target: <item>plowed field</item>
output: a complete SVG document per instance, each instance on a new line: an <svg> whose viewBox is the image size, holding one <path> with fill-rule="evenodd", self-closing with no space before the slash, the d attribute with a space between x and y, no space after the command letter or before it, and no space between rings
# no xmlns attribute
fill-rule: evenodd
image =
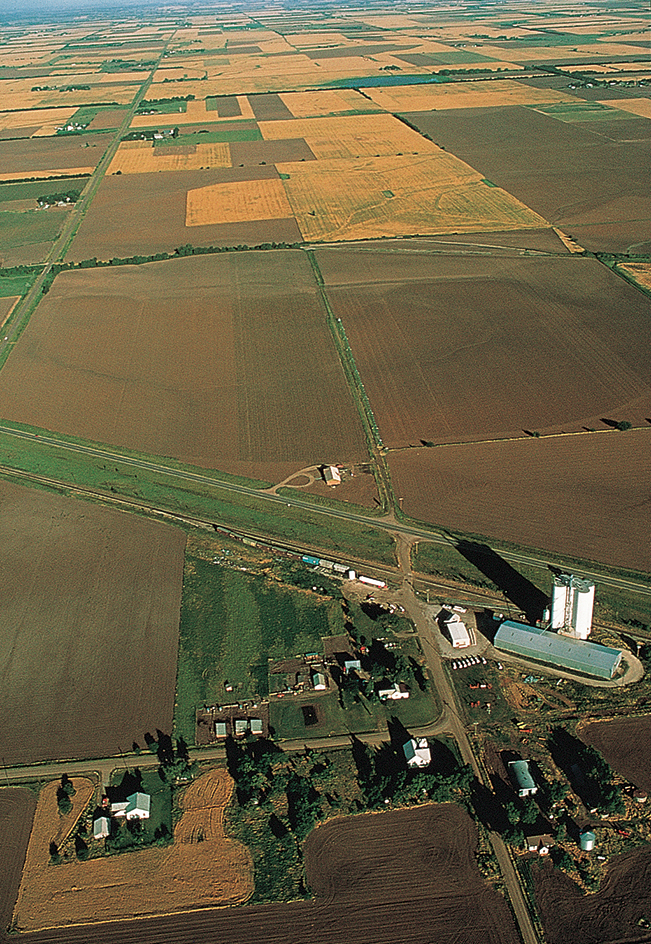
<svg viewBox="0 0 651 944"><path fill-rule="evenodd" d="M618 720L590 724L582 728L580 735L582 740L598 749L617 773L641 789L651 793L651 716Z"/></svg>
<svg viewBox="0 0 651 944"><path fill-rule="evenodd" d="M39 306L3 370L0 414L29 424L158 455L173 456L201 467L242 470L279 463L300 463L299 468L319 462L365 459L366 449L358 419L328 332L308 259L297 250L272 253L227 254L188 258L136 267L83 270L62 274Z"/></svg>
<svg viewBox="0 0 651 944"><path fill-rule="evenodd" d="M630 140L612 140L604 135L604 118L595 123L591 130L579 122L560 121L540 111L519 106L407 114L407 119L439 144L480 171L482 176L512 194L591 251L643 251L651 229L651 197L643 168L647 166L651 152L651 141L632 134ZM617 126L618 136L636 119L607 122Z"/></svg>
<svg viewBox="0 0 651 944"><path fill-rule="evenodd" d="M81 225L79 232L66 258L77 260L93 257L104 259L173 250L188 243L205 246L259 245L266 242L300 242L301 235L294 218L233 224L220 224L190 229L185 224L188 191L221 183L278 178L274 167L263 166L210 172L203 171L113 176L104 179Z"/></svg>
<svg viewBox="0 0 651 944"><path fill-rule="evenodd" d="M613 416L646 425L651 398L645 354L638 338L646 335L651 314L651 302L594 261L576 258L426 256L400 251L395 246L386 250L317 250L333 313L341 318L385 444L391 447L522 435L524 431L581 430L583 426L605 428L600 418Z"/></svg>
<svg viewBox="0 0 651 944"><path fill-rule="evenodd" d="M57 137L46 137L0 142L0 179L17 179L62 174L66 175L90 173L100 160L109 142L109 138L101 134Z"/></svg>
<svg viewBox="0 0 651 944"><path fill-rule="evenodd" d="M0 604L0 664L4 667L0 701L0 754L8 764L25 764L48 758L113 755L149 730L170 730L173 710L184 541L183 533L163 525L69 499L3 482L1 486L0 549L4 588Z"/></svg>
<svg viewBox="0 0 651 944"><path fill-rule="evenodd" d="M649 444L649 428L621 433L615 430L602 433L423 449L410 449L390 454L389 465L396 495L404 498L403 509L413 517L443 526L619 567L651 572L646 514L640 513L648 504Z"/></svg>
<svg viewBox="0 0 651 944"><path fill-rule="evenodd" d="M0 926L3 930L9 925L20 883L22 869L29 839L36 802L35 796L28 790L3 788L0 792L0 852L3 864L0 883Z"/></svg>
<svg viewBox="0 0 651 944"><path fill-rule="evenodd" d="M462 810L450 804L332 821L309 835L305 849L307 873L316 901L198 913L118 925L100 925L93 929L93 940L101 944L118 941L122 944L157 944L161 940L199 944L296 944L297 940L317 944L397 944L515 944L519 939L505 900L483 881L474 863L476 828ZM89 928L70 928L66 932L66 944L86 944ZM34 944L57 941L55 931L33 935Z"/></svg>
<svg viewBox="0 0 651 944"><path fill-rule="evenodd" d="M651 912L651 851L638 850L615 860L609 867L606 879L598 893L586 896L569 877L549 863L534 865L535 892L537 904L541 912L546 940L551 944L601 944L613 941L649 941L648 934L638 923L640 917L648 917Z"/></svg>
<svg viewBox="0 0 651 944"><path fill-rule="evenodd" d="M45 788L39 801L15 914L16 925L24 930L106 921L149 914L166 914L204 907L239 903L249 897L253 889L251 860L247 848L226 837L223 828L223 811L231 796L234 783L224 769L206 773L188 788L182 799L183 813L174 833L175 842L166 848L152 847L110 857L68 861L55 866L48 864L48 846L53 822L57 822L56 799L56 782Z"/></svg>

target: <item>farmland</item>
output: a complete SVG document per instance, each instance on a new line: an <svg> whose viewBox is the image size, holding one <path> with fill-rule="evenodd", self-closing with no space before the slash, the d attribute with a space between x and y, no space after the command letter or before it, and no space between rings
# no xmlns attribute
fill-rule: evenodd
<svg viewBox="0 0 651 944"><path fill-rule="evenodd" d="M56 782L47 785L40 794L21 888L14 916L15 924L22 930L68 925L187 910L191 908L231 904L245 900L252 892L250 857L246 849L225 836L223 824L223 812L230 799L233 783L225 770L217 769L200 777L186 789L181 798L182 814L175 830L176 840L171 846L139 849L124 855L94 858L84 862L72 857L55 866L48 864L48 843L52 834L52 823L58 820L56 808ZM203 835L202 842L197 839L198 830Z"/></svg>
<svg viewBox="0 0 651 944"><path fill-rule="evenodd" d="M91 507L72 500L3 482L0 486L2 501L2 556L5 589L0 610L0 622L13 630L2 637L0 657L4 670L0 715L7 720L0 736L0 753L8 764L27 763L46 758L94 756L113 753L149 728L171 729L184 535L166 526L142 520L130 520L111 510Z"/></svg>
<svg viewBox="0 0 651 944"><path fill-rule="evenodd" d="M393 250L317 250L316 254L333 312L341 318L385 444L390 448L473 439L485 440L523 435L523 431L556 432L603 426L600 418L625 411L636 425L645 425L650 403L644 360L636 341L648 323L651 304L591 259L500 257L470 259L449 249L444 257L403 250L397 266ZM611 320L614 308L620 313L616 324Z"/></svg>
<svg viewBox="0 0 651 944"><path fill-rule="evenodd" d="M599 750L618 774L642 790L651 791L651 767L648 748L651 732L651 716L588 724L580 732L581 739Z"/></svg>
<svg viewBox="0 0 651 944"><path fill-rule="evenodd" d="M648 430L612 431L536 438L524 437L520 440L403 450L389 454L389 463L394 489L403 499L405 513L445 528L456 529L564 555L648 573L651 567L644 517L639 512L647 500L644 482L639 473L648 463Z"/></svg>
<svg viewBox="0 0 651 944"><path fill-rule="evenodd" d="M3 789L0 793L0 847L2 851L4 863L0 888L0 921L3 929L10 924L13 907L16 899L37 800L30 791L23 789Z"/></svg>
<svg viewBox="0 0 651 944"><path fill-rule="evenodd" d="M5 371L0 412L20 422L154 454L172 456L192 464L257 477L256 468L279 464L296 463L295 469L320 461L354 460L366 456L362 431L326 328L307 259L301 254L289 251L272 254L204 256L112 270L93 269L62 274L31 321ZM37 374L48 389L47 399L35 399ZM25 369L34 378L28 389L23 381ZM74 349L66 343L71 333L78 339Z"/></svg>

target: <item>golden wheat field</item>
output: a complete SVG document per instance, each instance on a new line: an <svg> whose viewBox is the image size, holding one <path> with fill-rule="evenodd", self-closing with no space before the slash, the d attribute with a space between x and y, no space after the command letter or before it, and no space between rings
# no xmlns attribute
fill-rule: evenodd
<svg viewBox="0 0 651 944"><path fill-rule="evenodd" d="M647 290L651 290L651 263L628 263L617 266L617 269L624 272L638 284Z"/></svg>
<svg viewBox="0 0 651 944"><path fill-rule="evenodd" d="M20 930L31 930L181 911L208 906L235 904L249 897L253 889L252 869L250 855L244 846L226 837L223 826L223 811L230 799L234 783L225 769L218 769L205 774L188 787L181 801L184 812L174 831L174 843L166 847L151 847L108 857L92 858L82 862L75 858L53 866L48 863L48 845L53 823L59 821L56 809L56 782L45 787L39 798L14 918Z"/></svg>
<svg viewBox="0 0 651 944"><path fill-rule="evenodd" d="M38 135L53 134L57 126L65 124L75 112L77 108L66 107L62 108L0 112L0 130L11 130L19 128L39 127Z"/></svg>
<svg viewBox="0 0 651 944"><path fill-rule="evenodd" d="M436 145L413 130L393 116L385 114L372 114L259 122L260 131L266 140L277 140L289 138L303 138L318 160L344 160L405 154L428 154L441 151Z"/></svg>
<svg viewBox="0 0 651 944"><path fill-rule="evenodd" d="M53 177L78 177L91 175L95 171L95 166L85 166L83 167L71 167L59 168L37 169L29 169L29 179L45 179ZM16 171L5 173L0 173L0 181L10 181L15 180L21 177L20 173Z"/></svg>
<svg viewBox="0 0 651 944"><path fill-rule="evenodd" d="M137 174L167 171L197 170L204 168L231 168L230 150L227 143L211 143L192 145L187 147L171 144L169 148L152 146L150 141L127 141L120 144L107 173L114 174L119 171L123 174Z"/></svg>
<svg viewBox="0 0 651 944"><path fill-rule="evenodd" d="M217 184L189 191L187 197L185 226L197 226L288 218L293 215L282 182L277 178L250 180Z"/></svg>
<svg viewBox="0 0 651 944"><path fill-rule="evenodd" d="M478 173L464 163L442 151L431 155L371 158L352 161L324 161L277 165L291 206L304 239L327 241L411 235L425 235L534 228L548 225L540 216L499 188L486 186Z"/></svg>
<svg viewBox="0 0 651 944"><path fill-rule="evenodd" d="M619 99L604 101L601 104L628 112L638 116L651 119L651 99L647 98L641 98L639 99Z"/></svg>
<svg viewBox="0 0 651 944"><path fill-rule="evenodd" d="M323 90L280 93L279 97L293 115L297 118L306 118L328 116L353 111L380 111L380 107L366 98L355 89L342 89L340 90Z"/></svg>
<svg viewBox="0 0 651 944"><path fill-rule="evenodd" d="M513 79L479 81L465 84L461 83L452 83L440 85L400 86L383 89L368 89L367 94L371 99L390 112L419 111L527 104L549 104L557 102L576 102L575 98L565 93L550 89L539 89L521 84Z"/></svg>

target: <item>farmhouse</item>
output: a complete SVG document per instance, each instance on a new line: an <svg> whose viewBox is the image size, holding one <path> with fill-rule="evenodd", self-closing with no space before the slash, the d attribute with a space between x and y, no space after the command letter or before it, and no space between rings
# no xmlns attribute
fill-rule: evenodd
<svg viewBox="0 0 651 944"><path fill-rule="evenodd" d="M621 650L595 644L587 641L550 632L537 627L507 620L499 626L494 639L494 648L522 657L580 673L606 679L612 678L620 665L622 657Z"/></svg>
<svg viewBox="0 0 651 944"><path fill-rule="evenodd" d="M378 696L381 701L408 699L410 694L408 688L403 682L394 683L390 688L378 690Z"/></svg>
<svg viewBox="0 0 651 944"><path fill-rule="evenodd" d="M336 466L331 465L323 467L323 475L325 483L331 486L335 486L341 483L341 475Z"/></svg>
<svg viewBox="0 0 651 944"><path fill-rule="evenodd" d="M516 760L508 763L508 771L515 788L517 789L518 796L522 798L535 795L538 789L534 781L530 771L528 762L525 760Z"/></svg>
<svg viewBox="0 0 651 944"><path fill-rule="evenodd" d="M150 815L150 809L151 799L150 795L139 792L129 795L126 801L115 802L111 804L111 811L114 816L119 817L125 816L127 820L138 819L148 819Z"/></svg>
<svg viewBox="0 0 651 944"><path fill-rule="evenodd" d="M419 740L412 738L403 745L403 749L408 767L428 767L431 761L431 753L426 737Z"/></svg>
<svg viewBox="0 0 651 944"><path fill-rule="evenodd" d="M548 855L550 848L553 844L553 839L551 835L545 834L528 836L526 842L527 852L534 852L541 856Z"/></svg>

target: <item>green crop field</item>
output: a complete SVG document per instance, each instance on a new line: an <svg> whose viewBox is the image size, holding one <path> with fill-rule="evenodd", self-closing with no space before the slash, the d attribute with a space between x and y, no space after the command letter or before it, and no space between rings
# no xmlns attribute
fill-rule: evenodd
<svg viewBox="0 0 651 944"><path fill-rule="evenodd" d="M8 184L0 183L0 203L21 200L34 200L35 205L38 198L56 191L83 190L89 178L85 177L67 178L59 183L46 180L24 183Z"/></svg>
<svg viewBox="0 0 651 944"><path fill-rule="evenodd" d="M224 143L262 140L262 136L258 128L234 128L212 131L181 133L175 138L167 138L154 141L154 147L160 146L164 147L176 145L192 145L210 143Z"/></svg>
<svg viewBox="0 0 651 944"><path fill-rule="evenodd" d="M23 212L5 211L0 212L0 244L4 249L8 249L45 242L52 241L58 234L63 224L65 218L61 212L54 212L50 210L28 210Z"/></svg>

